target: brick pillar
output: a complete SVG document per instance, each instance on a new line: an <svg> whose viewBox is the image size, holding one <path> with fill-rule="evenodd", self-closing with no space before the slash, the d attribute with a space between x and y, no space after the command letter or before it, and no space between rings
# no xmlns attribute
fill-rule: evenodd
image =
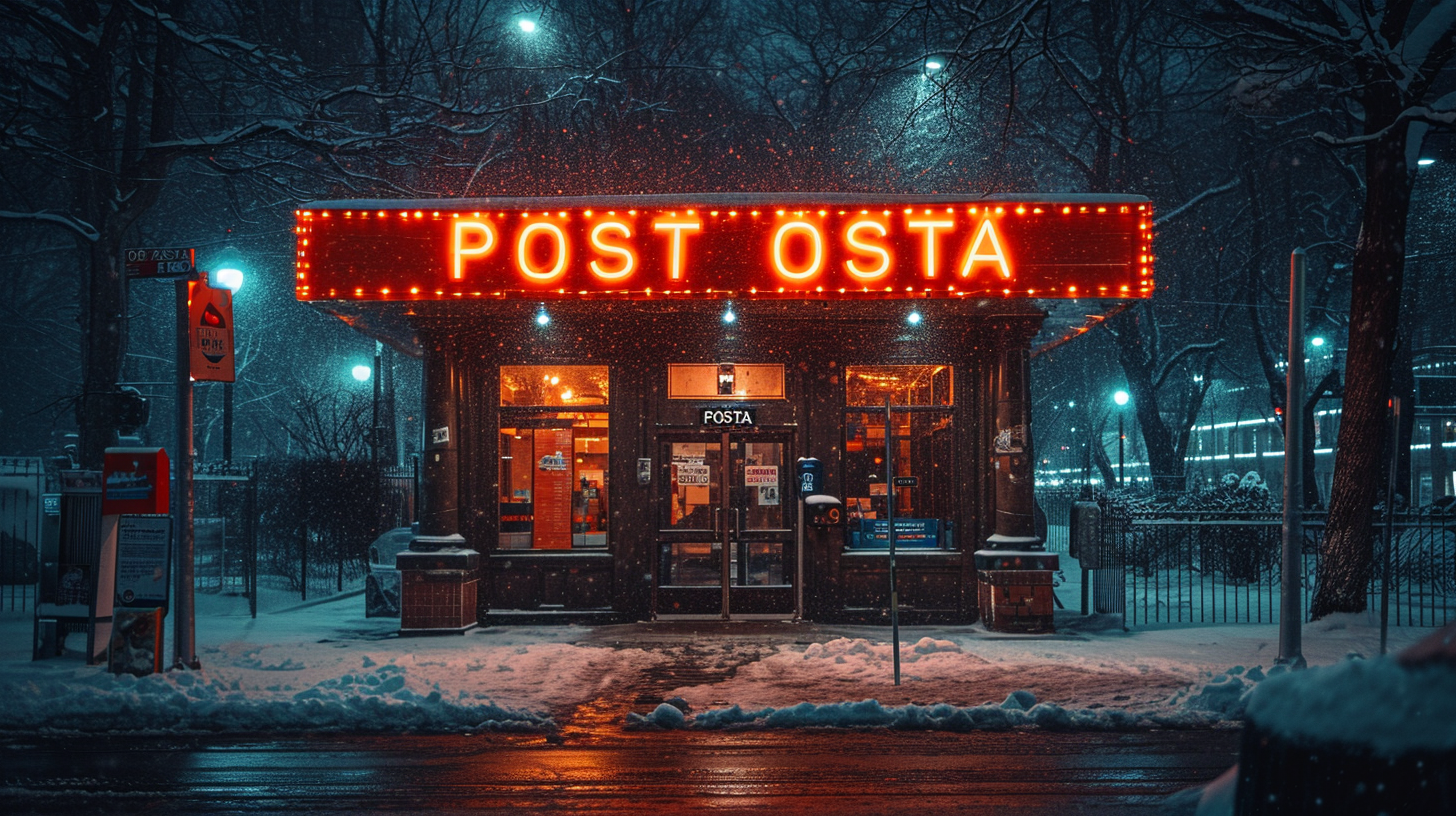
<svg viewBox="0 0 1456 816"><path fill-rule="evenodd" d="M1002 350L996 388L997 409L994 448L996 506L994 532L987 540L985 548L974 553L980 618L989 630L1003 632L1054 632L1052 577L1058 566L1058 555L1044 552L1044 543L1036 533L1033 465L1034 461L1029 406L1029 353L1024 344Z"/></svg>
<svg viewBox="0 0 1456 816"><path fill-rule="evenodd" d="M429 338L425 344L423 396L424 432L424 448L422 456L421 506L418 511L420 537L442 537L459 534L459 487L458 454L461 430L458 426L460 389L460 377L451 348L439 339Z"/></svg>

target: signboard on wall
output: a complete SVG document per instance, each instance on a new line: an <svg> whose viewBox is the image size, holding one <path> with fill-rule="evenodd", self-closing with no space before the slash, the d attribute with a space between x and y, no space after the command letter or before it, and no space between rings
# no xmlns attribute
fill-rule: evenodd
<svg viewBox="0 0 1456 816"><path fill-rule="evenodd" d="M572 492L573 434L570 428L537 429L534 434L533 455L535 462L533 499L534 503L533 544L536 549L570 549L572 541Z"/></svg>
<svg viewBox="0 0 1456 816"><path fill-rule="evenodd" d="M515 198L320 202L296 212L296 297L301 300L436 300L521 298L811 298L830 299L932 297L1142 298L1152 295L1152 205L1145 197L1111 195L959 196L874 196L831 194L700 194L685 196Z"/></svg>

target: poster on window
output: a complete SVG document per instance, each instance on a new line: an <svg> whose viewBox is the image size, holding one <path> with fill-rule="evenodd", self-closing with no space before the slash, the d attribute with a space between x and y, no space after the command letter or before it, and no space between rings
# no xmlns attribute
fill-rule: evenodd
<svg viewBox="0 0 1456 816"><path fill-rule="evenodd" d="M537 429L534 434L535 485L534 489L535 501L533 525L534 547L540 549L569 549L571 545L573 440L571 428Z"/></svg>
<svg viewBox="0 0 1456 816"><path fill-rule="evenodd" d="M778 485L778 467L774 465L747 465L744 470L745 476L745 486Z"/></svg>

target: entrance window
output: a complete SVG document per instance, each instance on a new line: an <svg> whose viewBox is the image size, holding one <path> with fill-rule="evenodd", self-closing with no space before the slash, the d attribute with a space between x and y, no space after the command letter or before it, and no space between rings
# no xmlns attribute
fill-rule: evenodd
<svg viewBox="0 0 1456 816"><path fill-rule="evenodd" d="M561 411L560 406L605 406L608 399L607 366L502 366L501 373L499 468L499 549L605 549L609 522L609 415L601 411Z"/></svg>
<svg viewBox="0 0 1456 816"><path fill-rule="evenodd" d="M955 532L953 528L956 468L951 396L952 370L950 366L925 365L917 366L859 366L846 368L845 446L843 459L848 548L855 550L888 549L888 504L893 501L897 549L955 549ZM915 477L915 486L890 484L890 477ZM887 445L885 398L891 401L892 409ZM886 455L893 457L893 475L887 466Z"/></svg>

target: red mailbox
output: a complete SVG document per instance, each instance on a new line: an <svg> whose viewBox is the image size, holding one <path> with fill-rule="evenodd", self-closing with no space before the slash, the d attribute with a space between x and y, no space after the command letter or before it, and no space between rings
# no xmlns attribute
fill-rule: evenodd
<svg viewBox="0 0 1456 816"><path fill-rule="evenodd" d="M104 453L102 515L137 514L167 514L169 510L169 460L163 448L107 448Z"/></svg>

